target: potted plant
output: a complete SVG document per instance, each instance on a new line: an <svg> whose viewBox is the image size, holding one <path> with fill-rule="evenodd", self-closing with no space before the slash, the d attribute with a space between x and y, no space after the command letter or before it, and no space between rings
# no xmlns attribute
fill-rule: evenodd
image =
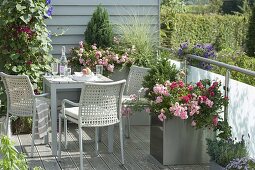
<svg viewBox="0 0 255 170"><path fill-rule="evenodd" d="M209 79L199 81L195 84L186 84L181 80L171 82L166 80L164 83L157 83L157 81L151 82L155 86L147 92L147 96L151 102L150 103L150 109L152 117L151 134L150 153L164 165L175 164L196 164L209 162L209 157L206 152L206 144L205 139L209 137L212 138L216 135L212 132L221 128L223 118L220 115L224 106L226 105L228 101L222 94L220 90L221 86L221 83L216 81L211 82ZM224 133L228 133L228 131L223 131L218 135L224 135Z"/></svg>
<svg viewBox="0 0 255 170"><path fill-rule="evenodd" d="M210 169L213 170L224 169L228 167L229 169L233 168L234 170L234 164L235 166L238 162L237 160L244 163L245 161L247 162L249 161L245 158L243 157L247 157L248 153L246 148L244 138L243 140L243 137L241 141L237 141L230 138L228 139L207 139L207 143L208 149L207 147L208 154L209 154L212 161L210 165Z"/></svg>
<svg viewBox="0 0 255 170"><path fill-rule="evenodd" d="M119 54L115 53L113 49L109 47L110 48L98 48L95 44L93 45L84 44L81 40L79 43L79 47L72 48L70 54L68 61L71 67L76 71L80 71L82 66L83 67L88 67L91 69L95 69L97 64L98 65L103 65L103 70L104 68L103 75L108 76L116 70L120 69L121 68L125 65L130 65L131 63L128 56L128 52L122 53L124 54Z"/></svg>

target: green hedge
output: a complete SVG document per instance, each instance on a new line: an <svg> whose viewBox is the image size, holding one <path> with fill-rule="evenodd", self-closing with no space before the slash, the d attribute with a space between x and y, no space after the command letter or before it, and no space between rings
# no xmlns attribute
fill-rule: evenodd
<svg viewBox="0 0 255 170"><path fill-rule="evenodd" d="M162 45L168 47L174 47L178 46L182 42L188 41L192 44L199 43L213 43L217 50L226 49L224 48L241 49L244 45L247 29L247 24L248 22L246 18L242 16L224 15L225 16L219 15L205 15L183 14L169 14L166 12L161 12L161 31L164 33L162 37Z"/></svg>

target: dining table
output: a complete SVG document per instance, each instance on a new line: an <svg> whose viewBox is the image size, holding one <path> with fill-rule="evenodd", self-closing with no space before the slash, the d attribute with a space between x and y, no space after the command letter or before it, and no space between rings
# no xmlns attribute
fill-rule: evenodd
<svg viewBox="0 0 255 170"><path fill-rule="evenodd" d="M97 75L91 76L87 78L85 77L72 75L68 77L52 76L43 76L43 92L46 93L50 93L50 102L51 108L50 106L51 116L51 144L52 154L53 156L57 156L57 125L58 111L57 113L58 108L58 104L62 103L57 101L60 101L64 98L72 100L76 100L78 101L80 96L76 94L78 93L79 94L81 89L83 86L84 82L89 82L87 81L96 82L109 82L114 81L102 75Z"/></svg>

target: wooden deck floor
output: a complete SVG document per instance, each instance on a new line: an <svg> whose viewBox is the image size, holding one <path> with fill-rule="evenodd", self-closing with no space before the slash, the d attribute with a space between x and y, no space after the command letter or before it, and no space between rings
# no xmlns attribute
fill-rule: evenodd
<svg viewBox="0 0 255 170"><path fill-rule="evenodd" d="M84 128L83 138L85 155L84 160L84 165L85 169L102 170L120 170L124 169L131 170L207 170L209 169L208 165L198 165L176 166L164 166L161 164L149 154L149 143L150 145L149 136L149 126L132 126L131 131L131 137L125 140L125 166L120 166L120 147L118 135L120 133L115 132L114 151L111 155L107 151L107 130L103 129L102 137L102 141L99 145L99 155L95 155L94 140L94 129L90 128ZM79 169L79 155L77 126L75 125L69 124L68 129L68 139L69 143L66 151L62 145L62 158L59 162L56 157L51 157L51 149L49 145L39 144L43 141L37 141L38 145L36 145L35 149L34 158L27 157L27 159L31 168L39 166L47 170L59 170L61 169L66 170ZM31 141L31 135L17 135L12 137L12 141L14 139L16 148L21 152L25 153L26 155L30 155ZM118 131L118 128L115 128L115 131Z"/></svg>

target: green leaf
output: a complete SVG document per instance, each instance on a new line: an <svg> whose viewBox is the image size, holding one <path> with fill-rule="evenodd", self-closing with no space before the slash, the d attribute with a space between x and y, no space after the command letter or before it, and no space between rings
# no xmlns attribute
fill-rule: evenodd
<svg viewBox="0 0 255 170"><path fill-rule="evenodd" d="M23 10L27 8L24 6L20 6L22 5L18 4L17 3L16 8L18 11L22 11Z"/></svg>
<svg viewBox="0 0 255 170"><path fill-rule="evenodd" d="M31 14L27 14L25 15L20 17L21 20L27 24L30 20L31 20L32 16Z"/></svg>
<svg viewBox="0 0 255 170"><path fill-rule="evenodd" d="M10 57L12 60L15 60L19 58L21 56L18 54L11 54Z"/></svg>

